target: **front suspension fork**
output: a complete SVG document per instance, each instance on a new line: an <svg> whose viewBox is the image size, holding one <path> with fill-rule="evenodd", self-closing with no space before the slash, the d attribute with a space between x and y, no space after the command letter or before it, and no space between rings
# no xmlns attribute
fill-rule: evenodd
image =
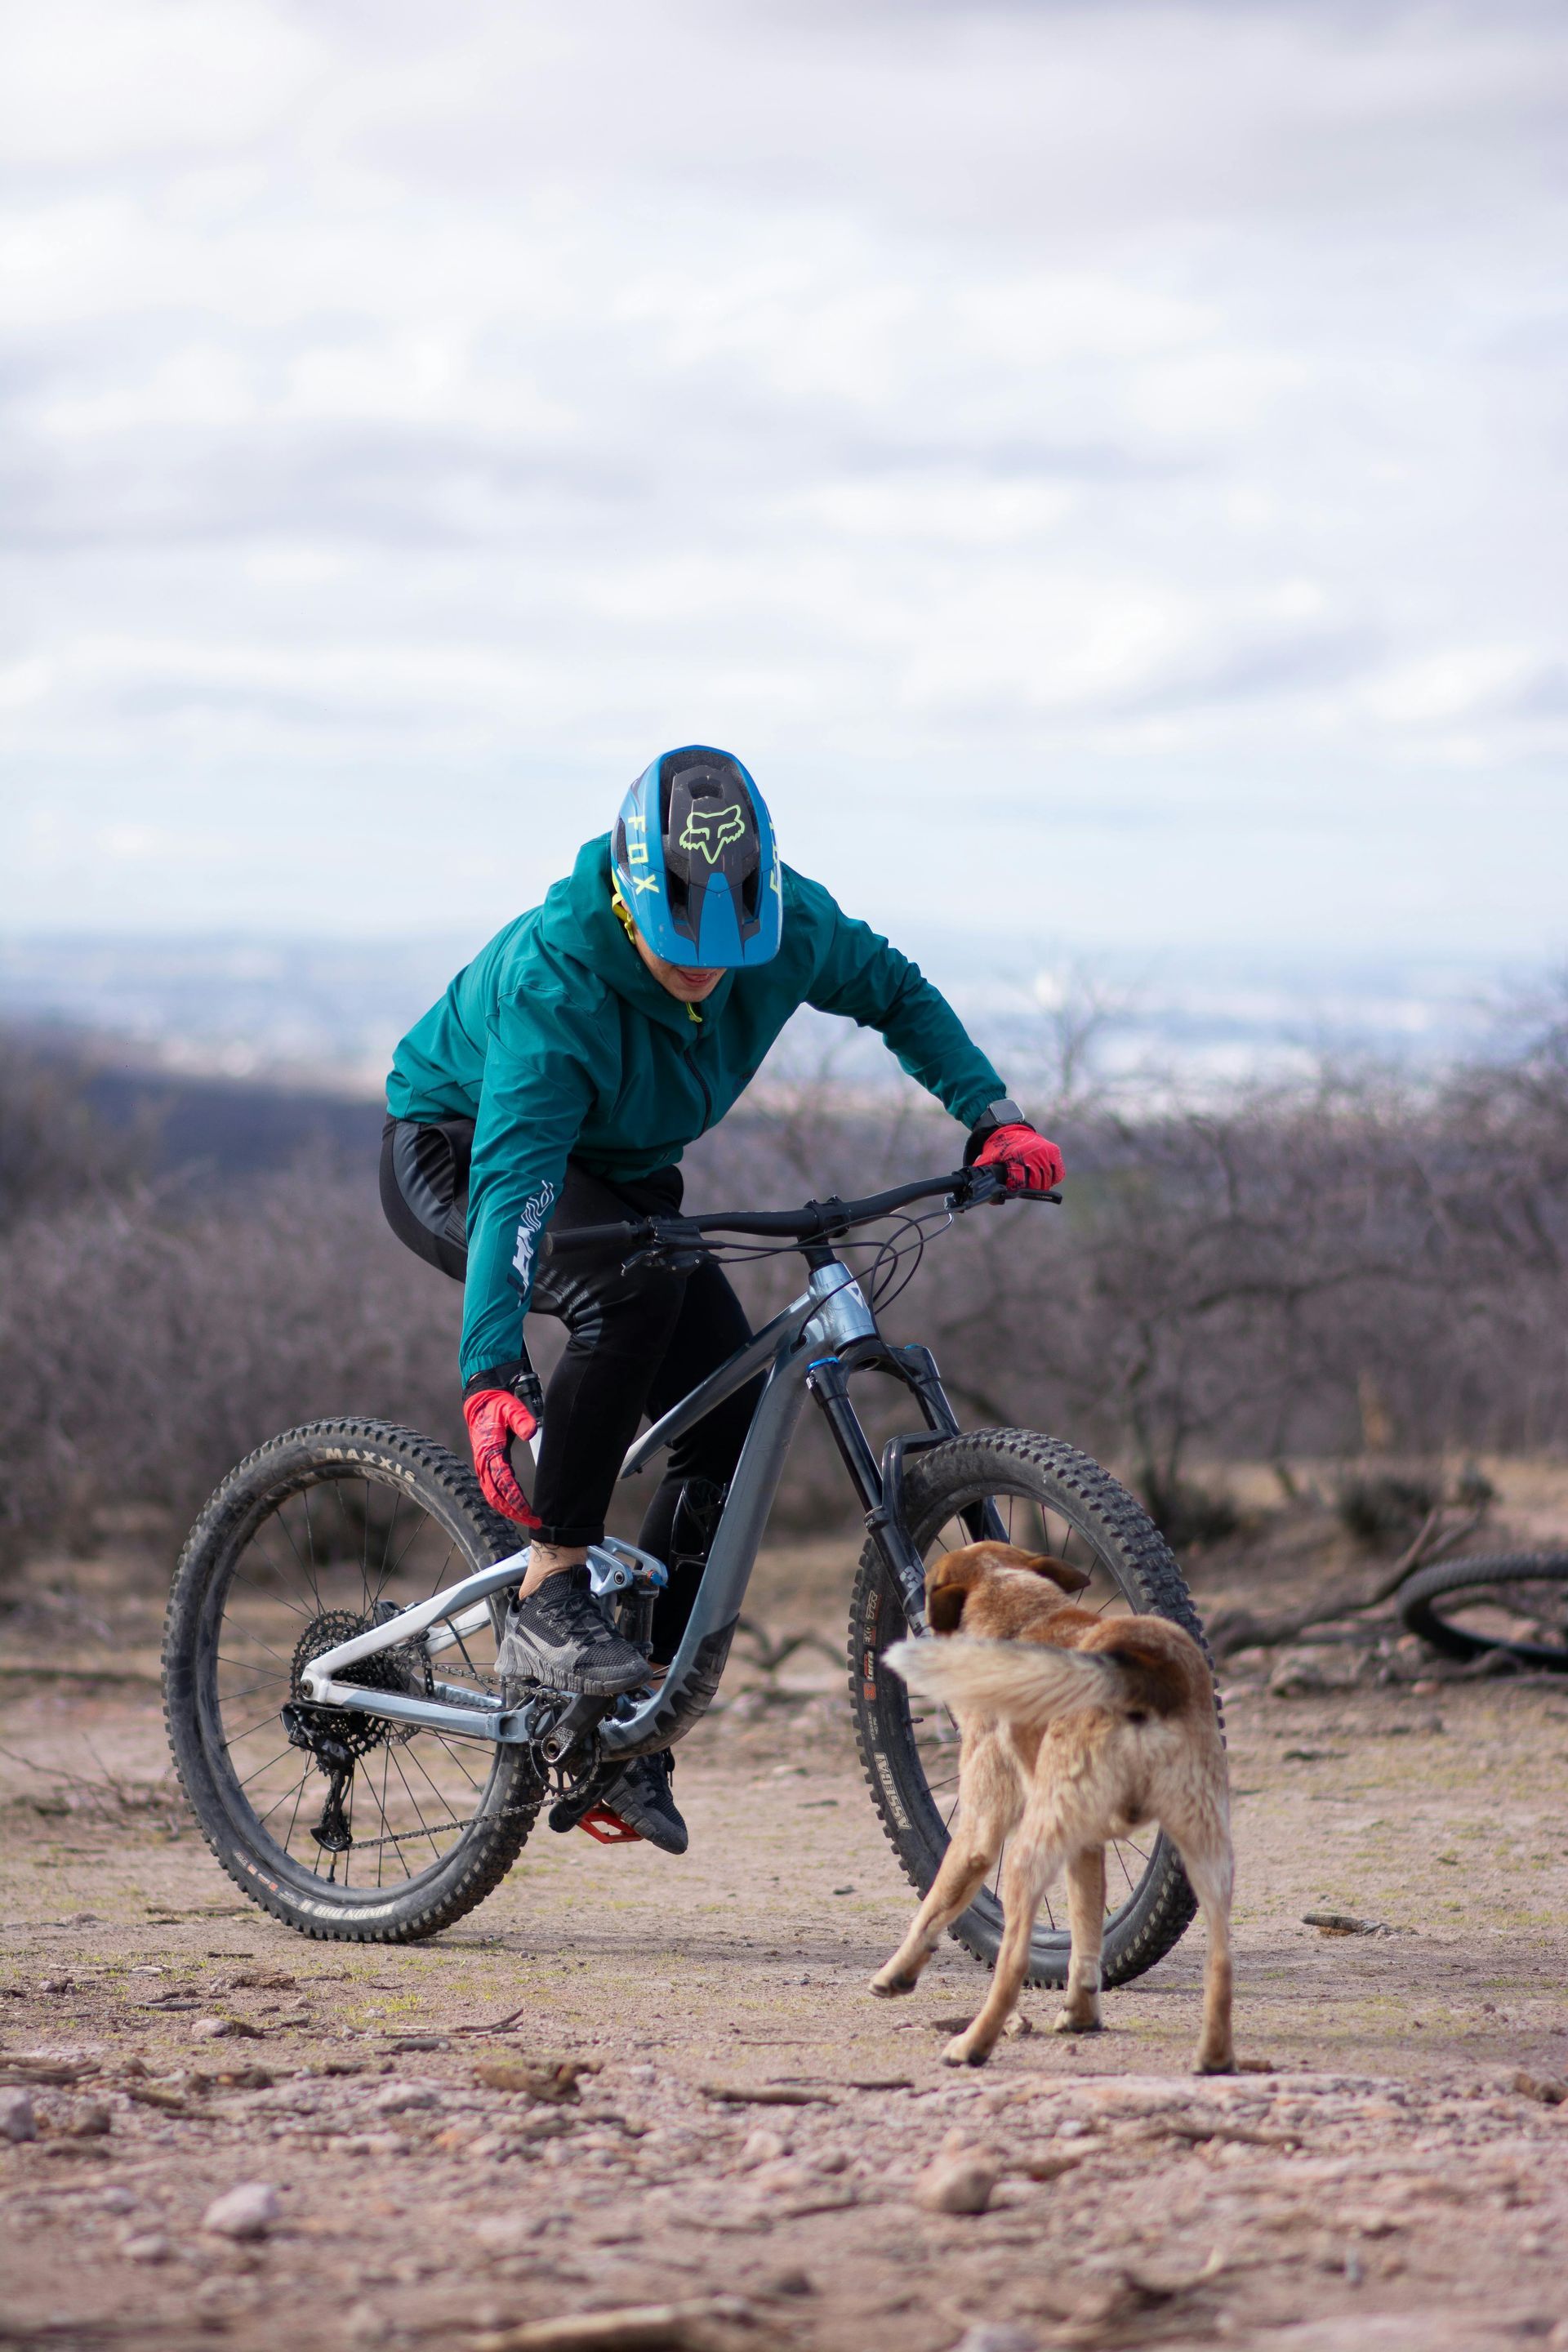
<svg viewBox="0 0 1568 2352"><path fill-rule="evenodd" d="M867 1338L811 1363L806 1387L823 1412L864 1512L866 1526L899 1589L910 1631L919 1633L925 1626L925 1565L910 1532L904 1510L904 1464L906 1455L960 1433L931 1352L922 1347L890 1348L882 1339ZM880 1370L901 1382L917 1399L927 1426L923 1431L901 1433L889 1441L879 1464L848 1396L849 1374L858 1370ZM1005 1530L994 1504L987 1499L966 1507L960 1515L972 1540L1005 1540Z"/></svg>

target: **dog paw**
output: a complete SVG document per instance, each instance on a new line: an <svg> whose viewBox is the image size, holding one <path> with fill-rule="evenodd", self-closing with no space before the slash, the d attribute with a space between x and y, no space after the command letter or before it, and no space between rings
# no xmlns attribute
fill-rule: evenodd
<svg viewBox="0 0 1568 2352"><path fill-rule="evenodd" d="M947 2043L942 2054L943 2063L948 2065L978 2067L985 2063L990 2054L989 2047L981 2045L973 2041L971 2032L954 2037Z"/></svg>
<svg viewBox="0 0 1568 2352"><path fill-rule="evenodd" d="M1053 2021L1053 2032L1059 2034L1089 2034L1102 2032L1102 2021L1098 2011L1088 2013L1079 2011L1069 2007L1064 2007L1058 2014Z"/></svg>
<svg viewBox="0 0 1568 2352"><path fill-rule="evenodd" d="M916 1989L918 1979L915 1975L894 1971L889 1968L885 1968L869 1980L868 1990L875 1997L892 1998L912 1993Z"/></svg>
<svg viewBox="0 0 1568 2352"><path fill-rule="evenodd" d="M1235 2074L1237 2070L1234 2052L1212 2054L1200 2052L1194 2063L1194 2074L1200 2076Z"/></svg>

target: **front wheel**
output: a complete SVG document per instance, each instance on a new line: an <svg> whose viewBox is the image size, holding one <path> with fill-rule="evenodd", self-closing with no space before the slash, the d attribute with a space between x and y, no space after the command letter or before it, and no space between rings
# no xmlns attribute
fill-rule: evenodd
<svg viewBox="0 0 1568 2352"><path fill-rule="evenodd" d="M226 1477L196 1520L175 1572L163 1651L165 1713L175 1768L211 1850L245 1895L296 1929L313 1937L398 1943L428 1937L462 1916L500 1881L530 1833L541 1795L524 1750L302 1703L302 1671L321 1653L517 1549L516 1529L487 1509L472 1474L433 1441L382 1423L342 1419L300 1426L267 1443ZM479 1699L495 1692L496 1602L488 1624L456 1642L416 1641L374 1655L345 1673L377 1688L423 1695Z"/></svg>
<svg viewBox="0 0 1568 2352"><path fill-rule="evenodd" d="M964 1433L907 1457L904 1517L925 1561L975 1539L963 1516L994 1503L1010 1541L1077 1565L1091 1577L1077 1605L1102 1613L1158 1613L1202 1640L1201 1628L1174 1557L1137 1502L1098 1465L1066 1444L1021 1429L995 1429ZM959 1730L944 1707L912 1696L901 1680L882 1665L883 1653L908 1632L901 1596L873 1542L862 1553L851 1604L848 1654L850 1691L860 1757L877 1811L907 1875L923 1897L942 1864L957 1801ZM1108 1850L1103 1970L1108 1986L1124 1982L1151 1969L1178 1941L1197 1907L1178 1856L1163 1832L1121 1841ZM956 1940L978 1958L994 1964L1003 1929L999 1858L993 1880L951 1929ZM1070 1938L1047 1898L1032 1938L1028 1983L1060 1987L1066 1980Z"/></svg>

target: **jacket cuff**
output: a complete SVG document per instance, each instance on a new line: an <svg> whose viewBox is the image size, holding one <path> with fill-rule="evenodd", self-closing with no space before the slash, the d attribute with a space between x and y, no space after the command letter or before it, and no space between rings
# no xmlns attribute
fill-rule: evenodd
<svg viewBox="0 0 1568 2352"><path fill-rule="evenodd" d="M530 1360L525 1356L474 1372L466 1381L461 1391L464 1402L479 1392L499 1390L518 1396L539 1419L542 1412L542 1388Z"/></svg>

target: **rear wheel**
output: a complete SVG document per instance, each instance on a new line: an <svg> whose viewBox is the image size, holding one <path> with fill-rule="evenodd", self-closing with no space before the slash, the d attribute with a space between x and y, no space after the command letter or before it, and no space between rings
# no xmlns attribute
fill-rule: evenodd
<svg viewBox="0 0 1568 2352"><path fill-rule="evenodd" d="M487 1509L471 1473L431 1440L382 1423L342 1419L307 1424L271 1440L230 1474L199 1516L177 1566L166 1622L163 1657L165 1713L175 1768L213 1853L247 1896L310 1936L396 1943L430 1936L463 1916L500 1882L527 1839L541 1795L523 1750L300 1704L300 1675L313 1656L517 1549L517 1529ZM480 1630L442 1645L442 1632L369 1658L343 1678L412 1693L491 1695L500 1595Z"/></svg>
<svg viewBox="0 0 1568 2352"><path fill-rule="evenodd" d="M908 1457L905 1476L905 1517L925 1561L975 1539L963 1515L993 1502L1009 1541L1066 1559L1090 1576L1077 1604L1103 1614L1147 1613L1165 1616L1202 1641L1201 1628L1176 1562L1158 1531L1133 1498L1099 1465L1068 1445L1028 1431L999 1429L965 1433ZM850 1690L860 1756L876 1808L908 1877L923 1896L945 1854L957 1800L959 1734L951 1715L933 1702L912 1698L902 1681L881 1664L883 1653L909 1632L900 1592L873 1543L861 1558L851 1606L849 1645ZM1122 1983L1152 1968L1180 1939L1196 1906L1179 1857L1163 1835L1150 1832L1109 1847L1103 1971L1106 1984ZM1032 1942L1028 1982L1041 1987L1065 1984L1069 1942L1060 1893L1044 1902ZM995 1959L1003 1927L999 1861L991 1882L951 1930L962 1946L990 1965Z"/></svg>

